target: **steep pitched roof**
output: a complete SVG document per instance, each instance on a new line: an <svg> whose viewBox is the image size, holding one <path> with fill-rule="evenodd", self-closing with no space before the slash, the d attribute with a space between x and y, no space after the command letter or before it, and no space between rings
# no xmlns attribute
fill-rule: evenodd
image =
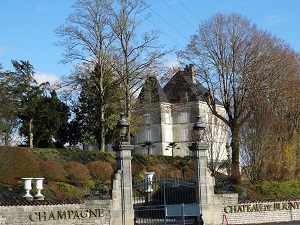
<svg viewBox="0 0 300 225"><path fill-rule="evenodd" d="M207 89L196 80L195 76L194 67L193 65L189 65L182 71L178 71L163 88L163 90L167 96L171 104L172 103L181 103L186 102L201 101L205 101L202 94L207 92Z"/></svg>
<svg viewBox="0 0 300 225"><path fill-rule="evenodd" d="M138 97L138 102L142 104L146 104L160 102L169 102L167 97L157 79L155 76L149 76L146 80L144 85Z"/></svg>

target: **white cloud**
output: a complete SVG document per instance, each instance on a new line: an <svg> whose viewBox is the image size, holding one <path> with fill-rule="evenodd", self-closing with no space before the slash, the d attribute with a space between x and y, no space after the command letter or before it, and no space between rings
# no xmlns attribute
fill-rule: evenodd
<svg viewBox="0 0 300 225"><path fill-rule="evenodd" d="M36 74L35 72L34 79L38 82L36 83L40 84L44 82L49 82L51 87L52 86L55 84L60 82L60 78L54 74L41 72L37 72Z"/></svg>
<svg viewBox="0 0 300 225"><path fill-rule="evenodd" d="M175 68L180 67L180 63L175 59L170 59L164 63L165 66L169 68Z"/></svg>
<svg viewBox="0 0 300 225"><path fill-rule="evenodd" d="M7 50L8 49L4 47L0 47L0 55L5 53Z"/></svg>

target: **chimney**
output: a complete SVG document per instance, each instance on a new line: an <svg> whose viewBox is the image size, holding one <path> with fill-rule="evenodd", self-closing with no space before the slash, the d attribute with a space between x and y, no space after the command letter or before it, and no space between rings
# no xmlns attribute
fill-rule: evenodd
<svg viewBox="0 0 300 225"><path fill-rule="evenodd" d="M186 65L185 69L184 70L186 75L191 78L192 82L192 83L196 84L195 69L193 64L189 64L191 65Z"/></svg>

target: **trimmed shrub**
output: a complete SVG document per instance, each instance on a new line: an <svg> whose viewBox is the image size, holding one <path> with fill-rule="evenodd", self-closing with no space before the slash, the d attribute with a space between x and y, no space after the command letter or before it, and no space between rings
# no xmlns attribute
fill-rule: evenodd
<svg viewBox="0 0 300 225"><path fill-rule="evenodd" d="M78 162L72 161L70 162L68 162L64 163L64 168L68 175L67 177L72 181L76 183L90 179L90 174L88 168L83 164Z"/></svg>
<svg viewBox="0 0 300 225"><path fill-rule="evenodd" d="M182 178L182 171L178 169L174 169L172 170L168 170L166 174L167 177L176 178Z"/></svg>
<svg viewBox="0 0 300 225"><path fill-rule="evenodd" d="M144 174L146 171L145 166L142 166L144 165L134 163L133 165L132 163L132 179L134 183L136 183L140 182L144 180Z"/></svg>
<svg viewBox="0 0 300 225"><path fill-rule="evenodd" d="M45 179L45 181L51 180L52 181L62 181L66 180L67 173L64 169L61 163L60 163L56 161L48 160L50 161L44 161L40 162L40 169Z"/></svg>
<svg viewBox="0 0 300 225"><path fill-rule="evenodd" d="M44 196L45 194L46 199L55 199L59 200L64 199L75 199L73 198L81 199L84 197L85 193L81 190L74 186L67 183L59 182L50 182L47 184L45 184L45 188L43 191Z"/></svg>
<svg viewBox="0 0 300 225"><path fill-rule="evenodd" d="M154 166L146 166L146 171L149 172L154 172L155 174L154 176L157 178L162 177L163 172L162 169L158 168L160 167Z"/></svg>
<svg viewBox="0 0 300 225"><path fill-rule="evenodd" d="M90 173L93 178L102 182L105 182L110 180L111 178L112 172L113 174L113 169L110 163L101 161L100 160L98 161L94 161L87 164L87 168L88 168Z"/></svg>
<svg viewBox="0 0 300 225"><path fill-rule="evenodd" d="M40 172L39 164L41 160L24 149L15 147L5 147L1 146L0 149L0 163L1 179L2 181L14 179L19 179L23 177L41 177L42 175L41 170Z"/></svg>

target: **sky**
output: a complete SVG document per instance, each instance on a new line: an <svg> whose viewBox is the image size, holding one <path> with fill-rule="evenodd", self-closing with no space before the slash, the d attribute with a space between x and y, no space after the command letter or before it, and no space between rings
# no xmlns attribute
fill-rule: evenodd
<svg viewBox="0 0 300 225"><path fill-rule="evenodd" d="M300 0L146 0L150 7L147 11L153 15L140 26L141 31L159 30L161 34L159 42L167 48L176 47L176 51L184 49L189 42L190 37L195 34L200 23L205 21L218 12L220 13L227 14L235 12L243 15L259 28L267 30L278 37L286 41L295 51L300 52ZM2 71L13 70L10 60L28 60L33 66L36 73L36 78L38 82L48 81L52 84L60 79L61 77L69 74L73 67L71 64L64 65L58 62L62 59L63 48L55 46L54 43L60 40L56 35L54 30L63 24L68 15L73 12L72 6L76 0L2 0L0 8L0 23L1 27L0 42L0 63L3 67ZM170 65L176 63L176 54L167 55L166 59Z"/></svg>

